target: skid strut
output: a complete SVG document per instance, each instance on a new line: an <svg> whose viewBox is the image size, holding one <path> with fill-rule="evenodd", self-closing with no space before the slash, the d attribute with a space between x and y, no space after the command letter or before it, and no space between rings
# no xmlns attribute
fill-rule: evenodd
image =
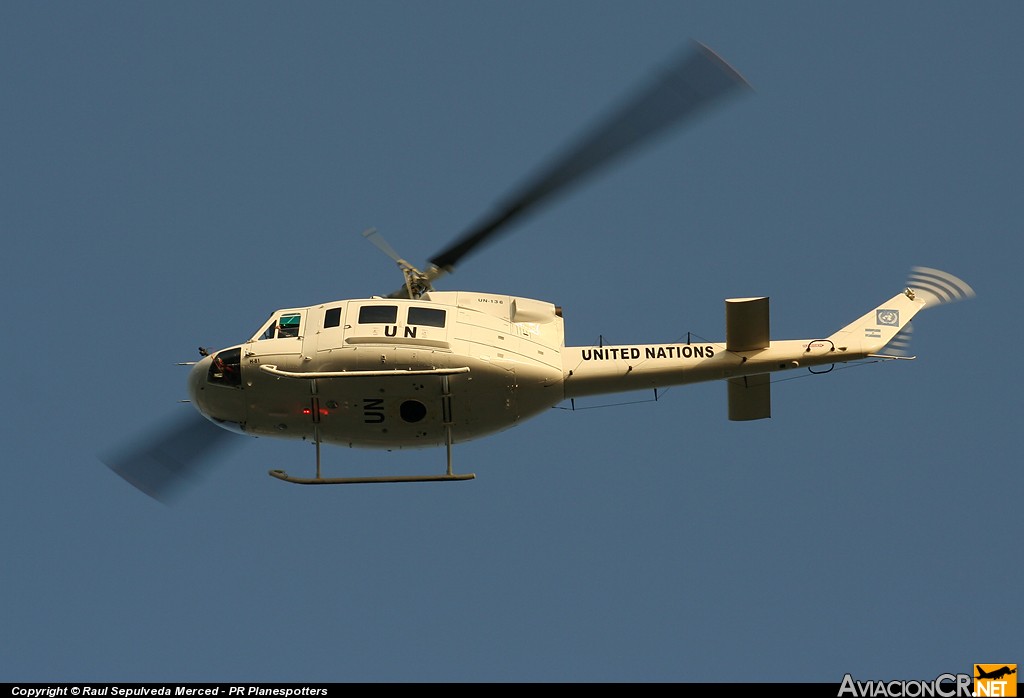
<svg viewBox="0 0 1024 698"><path fill-rule="evenodd" d="M475 473L456 474L452 473L452 429L453 425L449 379L448 374L442 374L442 419L446 434L446 473L435 475L379 476L329 478L321 477L321 445L319 415L317 399L317 378L311 378L310 383L313 405L312 413L314 421L314 441L316 452L316 478L302 478L290 476L283 470L276 469L268 471L270 476L289 483L307 485L351 484L401 483L463 481L475 479Z"/></svg>

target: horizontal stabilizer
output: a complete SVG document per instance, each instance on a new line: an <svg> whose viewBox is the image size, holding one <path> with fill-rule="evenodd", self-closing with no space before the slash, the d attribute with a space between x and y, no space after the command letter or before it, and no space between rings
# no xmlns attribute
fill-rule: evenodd
<svg viewBox="0 0 1024 698"><path fill-rule="evenodd" d="M728 351L735 352L752 351L767 348L770 343L769 314L769 299L765 297L726 299L726 347Z"/></svg>
<svg viewBox="0 0 1024 698"><path fill-rule="evenodd" d="M771 417L770 374L765 374L737 377L728 379L728 419L734 421L747 421L767 418Z"/></svg>

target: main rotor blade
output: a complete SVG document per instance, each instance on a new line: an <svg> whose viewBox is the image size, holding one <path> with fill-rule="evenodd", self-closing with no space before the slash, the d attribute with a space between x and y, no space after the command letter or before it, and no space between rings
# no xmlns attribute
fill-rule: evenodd
<svg viewBox="0 0 1024 698"><path fill-rule="evenodd" d="M118 452L101 458L104 463L125 480L149 496L166 503L186 484L201 475L205 465L236 436L219 427L193 412L167 425L163 425L134 444Z"/></svg>
<svg viewBox="0 0 1024 698"><path fill-rule="evenodd" d="M502 231L512 222L569 186L672 126L681 123L737 88L748 86L744 78L708 48L698 43L654 80L596 126L489 216L463 234L456 242L429 261L440 270L449 271L467 254Z"/></svg>

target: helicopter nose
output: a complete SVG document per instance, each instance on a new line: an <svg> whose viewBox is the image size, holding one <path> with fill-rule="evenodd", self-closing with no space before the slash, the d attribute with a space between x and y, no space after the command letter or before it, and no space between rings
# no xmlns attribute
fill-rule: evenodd
<svg viewBox="0 0 1024 698"><path fill-rule="evenodd" d="M222 428L237 432L245 432L245 402L242 394L240 364L240 347L234 347L203 358L192 367L188 380L189 393L192 403L201 414Z"/></svg>

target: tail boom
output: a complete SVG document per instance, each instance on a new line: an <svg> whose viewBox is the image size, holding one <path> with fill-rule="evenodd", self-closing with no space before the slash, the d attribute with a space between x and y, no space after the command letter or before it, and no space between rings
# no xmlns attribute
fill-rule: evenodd
<svg viewBox="0 0 1024 698"><path fill-rule="evenodd" d="M566 347L563 352L565 398L570 398L639 390L756 375L803 367L810 367L864 358L840 351L828 340L772 340L766 348L748 351L729 351L724 343L627 345L595 347Z"/></svg>
<svg viewBox="0 0 1024 698"><path fill-rule="evenodd" d="M563 348L563 386L565 399L718 380L729 381L730 418L738 420L760 419L770 416L770 373L860 360L874 356L891 344L890 350L908 338L911 319L924 308L971 297L974 291L961 280L945 272L915 267L911 278L918 282L920 289L907 288L828 337L811 339L770 341L768 325L768 299L763 297L726 300L726 342L570 347Z"/></svg>

